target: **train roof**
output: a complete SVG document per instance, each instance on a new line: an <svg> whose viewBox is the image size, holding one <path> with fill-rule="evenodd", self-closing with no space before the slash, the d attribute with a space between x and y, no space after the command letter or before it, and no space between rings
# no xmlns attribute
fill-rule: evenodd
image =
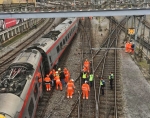
<svg viewBox="0 0 150 118"><path fill-rule="evenodd" d="M40 52L38 50L34 49L26 49L24 50L16 57L14 61L10 66L10 67L17 64L17 65L21 65L27 63L25 64L31 65L33 69L35 69L39 61L39 59L41 56Z"/></svg>
<svg viewBox="0 0 150 118"><path fill-rule="evenodd" d="M56 25L55 29L51 30L50 32L40 38L37 43L36 43L32 45L37 46L41 48L46 52L47 52L47 51L55 42L62 34L63 32L64 34L64 31L68 29L68 28L72 23L72 22L76 20L76 18L69 18L67 19L57 26Z"/></svg>
<svg viewBox="0 0 150 118"><path fill-rule="evenodd" d="M24 90L24 85L25 87L26 83L29 79L30 77L31 79L33 75L40 59L40 54L37 50L33 49L29 49L22 51L16 58L14 61L9 67L2 77L1 76L0 83L0 93L12 93L18 96L20 96L21 95L23 90Z"/></svg>
<svg viewBox="0 0 150 118"><path fill-rule="evenodd" d="M65 30L69 27L67 26L71 26L69 25L76 19L74 18L69 18L67 19L57 26L54 28L56 29L54 29L42 37L43 38L51 38L53 40L57 40L58 36L62 33L65 31L63 30Z"/></svg>
<svg viewBox="0 0 150 118"><path fill-rule="evenodd" d="M6 115L4 116L7 118L11 118L9 117L14 118L16 117L16 113L18 110L18 113L21 109L23 104L23 100L17 96L13 94L9 93L4 93L6 94L0 94L0 106L1 104L0 111L1 111L0 114Z"/></svg>

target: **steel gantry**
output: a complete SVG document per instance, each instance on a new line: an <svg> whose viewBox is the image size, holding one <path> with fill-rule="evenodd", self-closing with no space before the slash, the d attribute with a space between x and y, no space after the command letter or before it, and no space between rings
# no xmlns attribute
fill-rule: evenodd
<svg viewBox="0 0 150 118"><path fill-rule="evenodd" d="M141 15L150 15L150 8L146 9L120 9L104 10L106 9L102 10L95 10L81 11L83 10L77 11L59 11L55 12L50 11L46 12L42 11L38 12L7 12L9 13L5 12L1 12L0 14L0 18L2 19L7 18L55 18L62 17L60 18L71 17L81 17L98 16L123 16L128 15L126 16Z"/></svg>
<svg viewBox="0 0 150 118"><path fill-rule="evenodd" d="M53 2L49 0L44 0L44 3L40 0L42 2L36 2L35 5L28 3L21 5L23 4L18 3L18 5L0 3L0 17L1 19L8 18L48 18L67 17L79 17L98 16L123 16L128 15L126 16L139 15L149 15L150 13L150 7L149 9L150 4L150 0L108 0L110 1L102 0L94 0L88 1L90 0L82 1L77 1L75 0L71 1L67 0L63 1Z"/></svg>

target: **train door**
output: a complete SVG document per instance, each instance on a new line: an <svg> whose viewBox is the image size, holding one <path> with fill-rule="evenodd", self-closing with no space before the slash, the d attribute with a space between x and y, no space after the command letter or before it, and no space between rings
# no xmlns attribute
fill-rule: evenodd
<svg viewBox="0 0 150 118"><path fill-rule="evenodd" d="M47 55L41 48L36 47L37 50L41 53L42 57L42 65L41 63L42 67L41 70L42 68L41 72L42 71L44 76L49 73L49 69L50 69Z"/></svg>
<svg viewBox="0 0 150 118"><path fill-rule="evenodd" d="M44 84L43 80L44 82L44 76L45 74L43 70L44 70L42 64L43 63L41 63L39 71L40 71L41 75L41 77L39 83L39 93L41 98L43 94L43 88Z"/></svg>

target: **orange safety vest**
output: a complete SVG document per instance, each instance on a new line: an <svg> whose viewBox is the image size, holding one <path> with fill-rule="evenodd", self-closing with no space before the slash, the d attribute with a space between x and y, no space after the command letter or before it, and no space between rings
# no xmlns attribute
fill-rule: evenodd
<svg viewBox="0 0 150 118"><path fill-rule="evenodd" d="M70 82L68 82L67 85L67 89L70 89L68 90L75 88L74 85L74 83Z"/></svg>
<svg viewBox="0 0 150 118"><path fill-rule="evenodd" d="M60 79L59 75L56 75L54 79L54 81L55 79L57 83L58 81L59 83Z"/></svg>
<svg viewBox="0 0 150 118"><path fill-rule="evenodd" d="M90 89L89 85L86 83L85 82L82 86L82 90L85 91L89 91Z"/></svg>
<svg viewBox="0 0 150 118"><path fill-rule="evenodd" d="M48 77L45 77L44 81L47 83L48 83L52 80Z"/></svg>

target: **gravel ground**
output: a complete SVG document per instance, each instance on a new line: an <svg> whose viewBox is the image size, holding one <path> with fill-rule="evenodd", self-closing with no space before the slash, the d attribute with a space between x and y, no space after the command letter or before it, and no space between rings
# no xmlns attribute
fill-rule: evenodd
<svg viewBox="0 0 150 118"><path fill-rule="evenodd" d="M125 117L128 118L150 118L150 105L149 101L150 95L150 76L147 69L140 66L139 65L134 58L133 55L129 55L129 54L124 52L124 48L123 50L120 50L121 60L121 69L122 83L123 91L124 107ZM120 47L125 45L121 42L123 42L125 35L125 33L121 32L120 39Z"/></svg>
<svg viewBox="0 0 150 118"><path fill-rule="evenodd" d="M44 117L42 118L47 118L51 113L51 117L49 118L66 118L66 117L72 108L73 104L74 104L74 100L72 99L67 99L66 96L66 91L64 87L63 90L64 91L54 90L53 94L50 99L48 103L48 106ZM82 52L80 51L81 45L80 36L80 32L78 32L78 34L74 41L73 40L73 45L68 49L66 49L70 52L66 59L67 59L65 64L64 62L64 67L67 67L69 70L71 74L71 78L74 79L76 79L79 75L80 69L80 55L78 55ZM108 30L105 31L105 30L107 26L107 30L109 25L109 24L107 19L103 17L101 17L101 24L102 30L101 32L97 31L98 29L99 28L94 26L99 26L99 21L94 18L91 22L93 23L92 28L93 26L93 34L96 38L98 41L97 46L95 47L99 47L100 44L103 39L107 36L108 32ZM76 88L75 94L77 94L77 90L81 88ZM72 97L76 97L75 95ZM100 35L103 34L102 36ZM75 67L72 67L73 66Z"/></svg>
<svg viewBox="0 0 150 118"><path fill-rule="evenodd" d="M71 109L73 104L74 104L74 100L72 99L67 99L66 96L66 91L65 87L63 87L63 91L58 90L54 90L53 94L50 99L48 105L45 115L45 117L43 118L48 118L46 117L50 115L48 114L52 114L50 118L66 118L66 117L69 113ZM68 68L69 72L70 70L71 78L75 80L79 75L80 71L80 55L77 53L81 53L80 50L81 45L80 40L80 33L79 33L72 43L74 44L72 45L68 48L67 47L67 51L71 52L67 55L67 59L65 56L66 62L63 66ZM77 94L76 90L75 93L76 94ZM79 89L81 88L76 88ZM74 95L73 97L75 97Z"/></svg>
<svg viewBox="0 0 150 118"><path fill-rule="evenodd" d="M122 75L123 89L124 103L125 117L128 118L150 118L150 104L149 100L150 96L150 86L146 79L145 78L143 74L139 68L128 53L125 53L123 49L121 52L120 50L121 56L121 63L122 61L121 67Z"/></svg>

